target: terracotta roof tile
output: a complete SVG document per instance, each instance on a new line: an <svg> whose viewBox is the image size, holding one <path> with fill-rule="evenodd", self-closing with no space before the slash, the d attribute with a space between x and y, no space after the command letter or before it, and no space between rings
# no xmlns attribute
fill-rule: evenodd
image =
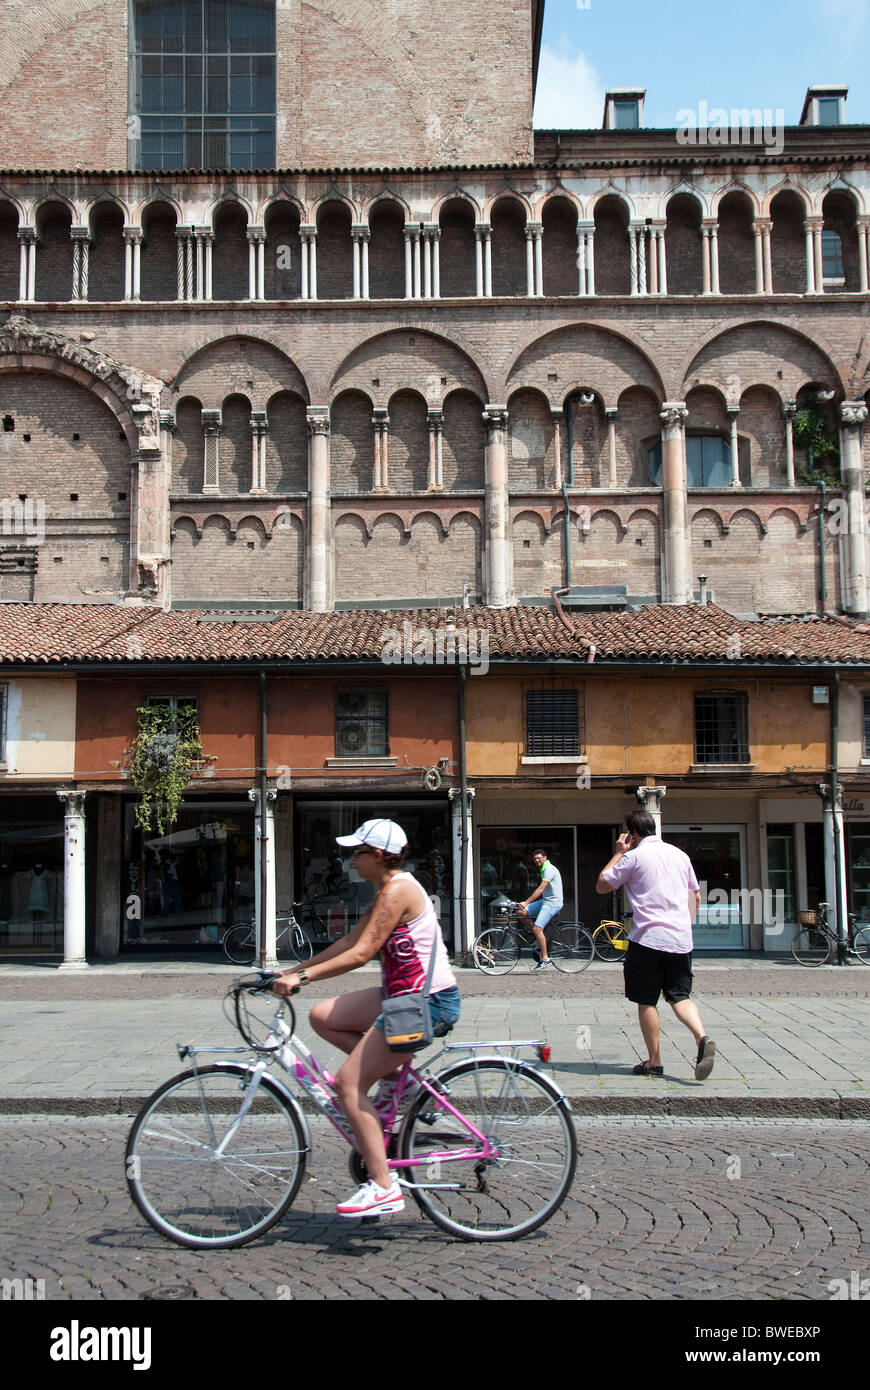
<svg viewBox="0 0 870 1390"><path fill-rule="evenodd" d="M870 626L833 616L767 618L757 622L743 621L713 605L649 606L636 612L572 614L565 625L550 607L339 611L325 614L291 610L234 613L204 609L164 610L109 604L0 603L0 664L59 665L74 663L178 662L369 661L380 659L388 632L442 631L450 621L459 629L488 632L489 660L587 660L590 644L595 644L597 662L645 661L674 663L711 661L870 664Z"/></svg>

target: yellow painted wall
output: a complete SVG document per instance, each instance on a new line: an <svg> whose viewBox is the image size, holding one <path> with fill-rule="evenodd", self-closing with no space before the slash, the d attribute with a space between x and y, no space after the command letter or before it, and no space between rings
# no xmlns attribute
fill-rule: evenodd
<svg viewBox="0 0 870 1390"><path fill-rule="evenodd" d="M76 680L72 678L28 678L5 681L7 689L6 747L5 769L0 766L0 780L5 783L23 780L43 779L52 780L72 778L74 774L76 718Z"/></svg>
<svg viewBox="0 0 870 1390"><path fill-rule="evenodd" d="M591 776L688 773L694 760L694 695L709 692L746 693L748 697L750 760L757 772L823 770L828 759L829 710L811 703L811 679L794 682L766 679L738 682L660 677L596 676L576 685L585 691L586 753ZM523 763L523 694L528 688L541 688L541 681L498 675L466 683L468 776L534 776L536 771L571 774L566 763L549 765Z"/></svg>

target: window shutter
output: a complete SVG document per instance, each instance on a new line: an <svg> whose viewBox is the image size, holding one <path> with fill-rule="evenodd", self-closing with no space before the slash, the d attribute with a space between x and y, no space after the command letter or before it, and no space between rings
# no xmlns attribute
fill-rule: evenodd
<svg viewBox="0 0 870 1390"><path fill-rule="evenodd" d="M527 691L527 750L529 756L577 756L580 752L579 703L577 690Z"/></svg>

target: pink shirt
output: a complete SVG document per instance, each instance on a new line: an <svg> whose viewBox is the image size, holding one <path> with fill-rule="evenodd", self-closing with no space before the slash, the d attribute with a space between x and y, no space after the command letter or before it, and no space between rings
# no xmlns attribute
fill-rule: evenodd
<svg viewBox="0 0 870 1390"><path fill-rule="evenodd" d="M633 912L634 926L628 939L650 948L670 953L687 954L693 950L692 923L689 907L689 892L698 890L698 883L690 860L683 851L655 836L648 836L611 868L602 872L601 877L613 888L625 886Z"/></svg>
<svg viewBox="0 0 870 1390"><path fill-rule="evenodd" d="M409 879L419 891L422 911L411 921L396 926L379 952L385 995L390 998L403 994L421 992L424 988L434 940L436 954L430 990L432 994L456 986L456 979L450 966L439 923L428 895L410 873L404 871L394 876Z"/></svg>

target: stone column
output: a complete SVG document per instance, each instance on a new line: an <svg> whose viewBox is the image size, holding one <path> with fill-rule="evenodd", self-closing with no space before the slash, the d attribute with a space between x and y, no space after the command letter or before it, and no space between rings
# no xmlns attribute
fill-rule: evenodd
<svg viewBox="0 0 870 1390"><path fill-rule="evenodd" d="M300 229L300 234L302 253L302 298L317 300L317 282L316 249L317 230L315 224L301 224Z"/></svg>
<svg viewBox="0 0 870 1390"><path fill-rule="evenodd" d="M764 258L762 218L755 218L753 225L753 232L755 240L755 259L756 295L764 295L765 291Z"/></svg>
<svg viewBox="0 0 870 1390"><path fill-rule="evenodd" d="M430 407L427 412L429 435L429 468L428 491L443 492L443 412L441 408Z"/></svg>
<svg viewBox="0 0 870 1390"><path fill-rule="evenodd" d="M252 226L247 229L247 237L249 248L249 301L265 300L265 244L266 238L265 227Z"/></svg>
<svg viewBox="0 0 870 1390"><path fill-rule="evenodd" d="M437 299L441 297L440 276L440 225L434 224L431 229L432 251L432 267L433 285L432 290L433 298Z"/></svg>
<svg viewBox="0 0 870 1390"><path fill-rule="evenodd" d="M71 238L73 242L73 272L72 301L87 300L88 296L89 262L89 254L90 242L89 229L85 226L72 226L71 231Z"/></svg>
<svg viewBox="0 0 870 1390"><path fill-rule="evenodd" d="M509 539L508 460L507 445L508 413L505 406L488 404L482 415L486 430L485 473L487 524L487 603L493 607L505 607L509 605Z"/></svg>
<svg viewBox="0 0 870 1390"><path fill-rule="evenodd" d="M526 251L527 297L534 297L535 291L534 252L533 239L533 234L528 224L525 229Z"/></svg>
<svg viewBox="0 0 870 1390"><path fill-rule="evenodd" d="M176 230L177 246L177 300L185 302L192 300L193 295L192 240L190 228L182 228Z"/></svg>
<svg viewBox="0 0 870 1390"><path fill-rule="evenodd" d="M631 296L637 296L639 292L638 249L638 228L636 224L631 224L628 229L630 249L630 292Z"/></svg>
<svg viewBox="0 0 870 1390"><path fill-rule="evenodd" d="M432 299L432 244L431 239L425 226L421 229L423 260L423 281L422 294L425 299Z"/></svg>
<svg viewBox="0 0 870 1390"><path fill-rule="evenodd" d="M263 410L251 411L252 453L252 478L251 493L260 494L267 492L266 479L266 441L268 430L267 412Z"/></svg>
<svg viewBox="0 0 870 1390"><path fill-rule="evenodd" d="M667 794L667 787L663 786L649 785L637 787L635 793L637 801L640 807L651 815L655 823L657 836L661 838L661 824L662 820L661 807L662 798Z"/></svg>
<svg viewBox="0 0 870 1390"><path fill-rule="evenodd" d="M493 297L492 280L492 251L491 228L488 224L484 230L483 246L484 258L484 293L486 297Z"/></svg>
<svg viewBox="0 0 870 1390"><path fill-rule="evenodd" d="M562 489L561 433L561 428L563 417L563 410L559 408L551 408L551 414L554 430L554 442L555 460L553 486L558 490Z"/></svg>
<svg viewBox="0 0 870 1390"><path fill-rule="evenodd" d="M614 406L605 407L605 415L608 427L609 459L609 487L615 490L618 486L616 423L618 415L618 408Z"/></svg>
<svg viewBox="0 0 870 1390"><path fill-rule="evenodd" d="M828 782L818 784L817 790L823 802L823 839L825 882L825 896L830 906L828 921L837 936L842 940L848 940L847 891L842 787L838 786L836 805L832 805L831 786Z"/></svg>
<svg viewBox="0 0 870 1390"><path fill-rule="evenodd" d="M203 235L204 229L200 227L194 229L195 282L194 299L198 302L204 301L206 297L205 246L205 240Z"/></svg>
<svg viewBox="0 0 870 1390"><path fill-rule="evenodd" d="M84 804L86 791L57 791L58 798L64 803L64 961L58 969L68 971L80 971L87 968L85 935L86 921L85 850L85 827Z"/></svg>
<svg viewBox="0 0 870 1390"><path fill-rule="evenodd" d="M814 274L816 293L824 294L824 273L823 258L822 235L824 222L822 217L812 218Z"/></svg>
<svg viewBox="0 0 870 1390"><path fill-rule="evenodd" d="M412 230L413 272L413 299L420 299L422 295L421 252L421 235L419 226L414 226Z"/></svg>
<svg viewBox="0 0 870 1390"><path fill-rule="evenodd" d="M650 233L649 253L650 257L649 274L649 284L650 294L656 296L660 293L659 286L659 240L656 228L652 226Z"/></svg>
<svg viewBox="0 0 870 1390"><path fill-rule="evenodd" d="M655 224L654 231L658 249L658 280L659 294L668 295L667 265L665 227L666 223Z"/></svg>
<svg viewBox="0 0 870 1390"><path fill-rule="evenodd" d="M709 224L710 263L711 267L711 291L713 295L721 294L720 285L720 277L718 231L718 220L712 219Z"/></svg>
<svg viewBox="0 0 870 1390"><path fill-rule="evenodd" d="M273 970L278 968L276 952L276 884L275 827L274 804L278 793L272 789L266 789L266 894L265 917L265 969ZM261 919L260 906L262 878L261 857L263 849L261 831L260 788L248 789L248 795L255 808L255 916L258 927ZM254 963L259 969L259 961L256 957Z"/></svg>
<svg viewBox="0 0 870 1390"><path fill-rule="evenodd" d="M461 872L462 858L463 819L462 792L461 787L453 787L448 792L451 808L451 830L453 850L453 879L454 921L457 925L457 959L465 959L476 936L483 927L477 923L477 903L474 892L473 820L472 811L475 788L466 787L467 801L464 813L464 826L467 843L467 871L464 885ZM464 897L465 901L467 940L461 940L460 925L462 921L461 901Z"/></svg>
<svg viewBox="0 0 870 1390"><path fill-rule="evenodd" d="M587 297L588 293L587 284L587 224L578 220L577 229L577 254L578 276L578 297Z"/></svg>
<svg viewBox="0 0 870 1390"><path fill-rule="evenodd" d="M300 298L306 301L309 297L309 249L308 238L305 234L305 230L300 224L300 271L301 279Z"/></svg>
<svg viewBox="0 0 870 1390"><path fill-rule="evenodd" d="M369 258L370 232L367 227L361 239L361 256L362 264L361 268L362 276L362 298L367 301L370 297Z"/></svg>
<svg viewBox="0 0 870 1390"><path fill-rule="evenodd" d="M534 235L536 297L543 297L544 292L543 285L543 223L531 224Z"/></svg>
<svg viewBox="0 0 870 1390"><path fill-rule="evenodd" d="M373 408L372 422L374 433L374 476L373 493L385 493L389 491L388 474L388 450L389 418L387 409L383 407Z"/></svg>
<svg viewBox="0 0 870 1390"><path fill-rule="evenodd" d="M866 217L858 217L857 222L858 242L859 286L860 292L867 293L870 288L870 279L868 263L868 230L870 230L870 220Z"/></svg>
<svg viewBox="0 0 870 1390"><path fill-rule="evenodd" d="M701 227L702 245L702 295L710 295L711 291L710 237L708 226L703 222Z"/></svg>
<svg viewBox="0 0 870 1390"><path fill-rule="evenodd" d="M403 231L404 237L405 259L405 299L413 299L413 227L409 224L405 224Z"/></svg>
<svg viewBox="0 0 870 1390"><path fill-rule="evenodd" d="M762 242L763 268L765 293L769 295L773 293L772 276L772 251L771 247L772 227L772 219L768 218L756 219L760 225Z"/></svg>
<svg viewBox="0 0 870 1390"><path fill-rule="evenodd" d="M309 537L310 607L313 612L327 612L330 607L330 468L329 445L330 420L328 409L324 407L310 407L307 412L309 436Z"/></svg>
<svg viewBox="0 0 870 1390"><path fill-rule="evenodd" d="M222 431L221 411L214 409L203 409L201 414L204 436L204 469L203 494L218 494L220 490L219 459L219 438Z"/></svg>
<svg viewBox="0 0 870 1390"><path fill-rule="evenodd" d="M18 236L20 247L19 286L19 301L32 301L35 297L34 276L31 269L31 259L35 268L35 250L37 235L35 228L26 226L19 229Z"/></svg>
<svg viewBox="0 0 870 1390"><path fill-rule="evenodd" d="M731 487L740 487L738 425L738 418L740 411L739 405L726 405L726 412L730 422Z"/></svg>
<svg viewBox="0 0 870 1390"><path fill-rule="evenodd" d="M664 541L662 553L663 569L662 599L664 603L685 604L690 601L689 546L685 451L685 421L689 415L684 402L664 402L661 413L662 429Z"/></svg>
<svg viewBox="0 0 870 1390"><path fill-rule="evenodd" d="M351 226L353 267L353 298L358 301L362 296L361 258L360 247L360 233L362 229L357 223Z"/></svg>
<svg viewBox="0 0 870 1390"><path fill-rule="evenodd" d="M847 552L846 608L850 615L863 618L868 615L868 588L867 584L865 506L862 436L862 427L867 418L868 408L863 401L841 403L840 410L841 474L846 493L849 522Z"/></svg>
<svg viewBox="0 0 870 1390"><path fill-rule="evenodd" d="M794 488L795 483L793 423L797 408L797 401L792 399L787 401L784 406L785 430L786 472L787 487Z"/></svg>

